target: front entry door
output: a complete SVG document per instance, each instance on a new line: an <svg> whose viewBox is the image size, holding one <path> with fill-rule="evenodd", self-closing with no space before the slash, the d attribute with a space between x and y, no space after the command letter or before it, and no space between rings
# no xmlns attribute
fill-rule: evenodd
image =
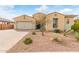
<svg viewBox="0 0 79 59"><path fill-rule="evenodd" d="M37 24L36 27L36 29L40 29L41 28L41 24Z"/></svg>

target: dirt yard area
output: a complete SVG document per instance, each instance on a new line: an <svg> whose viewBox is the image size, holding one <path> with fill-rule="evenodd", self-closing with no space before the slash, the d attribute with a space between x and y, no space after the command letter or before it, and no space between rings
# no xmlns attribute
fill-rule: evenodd
<svg viewBox="0 0 79 59"><path fill-rule="evenodd" d="M68 52L73 51L79 51L79 42L77 41L76 40L74 36L74 34L72 34L72 33L66 36L67 37L63 36L63 34L57 34L58 36L62 36L63 41L60 43L61 42L57 42L51 39L55 39L54 38L56 35L56 33L50 32L46 32L44 37L43 35L42 37L41 32L36 32L36 35L32 35L31 33L27 35L14 46L9 50L6 52L56 52L57 51L62 52L66 52L70 51ZM28 37L32 38L33 42L33 43L29 45L26 45L22 42L26 39L24 38L28 38Z"/></svg>

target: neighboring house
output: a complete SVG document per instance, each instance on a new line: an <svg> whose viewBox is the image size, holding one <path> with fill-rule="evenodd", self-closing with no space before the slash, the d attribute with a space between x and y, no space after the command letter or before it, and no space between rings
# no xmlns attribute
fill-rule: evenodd
<svg viewBox="0 0 79 59"><path fill-rule="evenodd" d="M20 30L22 30L29 29L27 30L31 29L35 29L35 25L36 26L34 18L31 17L26 15L21 15L23 16L19 16L14 18L15 22L15 29Z"/></svg>
<svg viewBox="0 0 79 59"><path fill-rule="evenodd" d="M14 22L4 18L0 18L0 30L12 29L14 28Z"/></svg>
<svg viewBox="0 0 79 59"><path fill-rule="evenodd" d="M32 16L34 17L24 15L13 18L15 19L15 29L41 29L41 23L43 22L44 23L43 21L40 20L44 19L45 23L45 25L46 26L44 26L46 31L52 31L56 29L59 29L63 31L66 30L66 31L71 29L71 25L74 24L74 17L78 16L76 15L66 15L56 12L52 12L54 13L49 13L51 14L46 15L42 13L37 13Z"/></svg>

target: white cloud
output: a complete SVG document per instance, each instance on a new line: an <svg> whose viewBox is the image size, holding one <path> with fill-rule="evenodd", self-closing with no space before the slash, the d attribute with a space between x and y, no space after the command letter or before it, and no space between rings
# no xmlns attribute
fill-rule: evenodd
<svg viewBox="0 0 79 59"><path fill-rule="evenodd" d="M65 8L63 9L58 11L63 13L66 14L77 14L75 15L79 14L79 8L71 8L73 9L69 8Z"/></svg>
<svg viewBox="0 0 79 59"><path fill-rule="evenodd" d="M41 7L34 9L38 12L41 12L46 13L48 10L48 6L44 5L43 6L39 6Z"/></svg>
<svg viewBox="0 0 79 59"><path fill-rule="evenodd" d="M13 5L0 5L0 9L12 9L16 6Z"/></svg>
<svg viewBox="0 0 79 59"><path fill-rule="evenodd" d="M9 5L5 6L0 6L0 17L9 18L9 19L13 17L14 16L16 15L14 14L13 13L13 8L16 6L11 5L7 6Z"/></svg>
<svg viewBox="0 0 79 59"><path fill-rule="evenodd" d="M8 19L12 19L14 17L25 14L30 15L30 14L26 12L26 13L23 11L15 10L14 7L15 9L15 5L11 5L3 6L5 5L1 6L0 7L0 17L7 18Z"/></svg>
<svg viewBox="0 0 79 59"><path fill-rule="evenodd" d="M1 6L0 7L0 17L2 17L10 19L17 16L25 14L30 15L34 13L28 13L26 9L26 11L22 10L24 11L20 10L16 10L15 7L15 5L10 5L4 6L5 5ZM41 6L37 8L35 8L36 11L34 12L38 11L37 12L47 13L50 12L48 13L53 12L57 12L55 11L60 12L66 14L77 14L78 16L79 12L79 8L78 7L76 8L67 8L61 9L63 8L59 9L58 10L58 6L54 6L50 8L49 6L44 5L42 6ZM62 7L61 5L60 7Z"/></svg>
<svg viewBox="0 0 79 59"><path fill-rule="evenodd" d="M67 8L64 9L59 11L62 12L69 12L73 11L73 9Z"/></svg>

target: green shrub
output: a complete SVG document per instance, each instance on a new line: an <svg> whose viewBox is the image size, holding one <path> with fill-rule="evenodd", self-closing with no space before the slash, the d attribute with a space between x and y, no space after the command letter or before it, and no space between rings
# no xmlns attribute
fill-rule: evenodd
<svg viewBox="0 0 79 59"><path fill-rule="evenodd" d="M61 33L62 31L58 29L55 29L53 32L57 33Z"/></svg>
<svg viewBox="0 0 79 59"><path fill-rule="evenodd" d="M64 32L64 36L66 36L66 32Z"/></svg>
<svg viewBox="0 0 79 59"><path fill-rule="evenodd" d="M78 41L79 41L79 32L75 32L75 36Z"/></svg>
<svg viewBox="0 0 79 59"><path fill-rule="evenodd" d="M75 24L71 26L71 29L74 30L76 39L79 41L79 21L78 21L74 23Z"/></svg>
<svg viewBox="0 0 79 59"><path fill-rule="evenodd" d="M75 31L79 31L79 21L77 22L75 22L74 25L71 26L71 29Z"/></svg>
<svg viewBox="0 0 79 59"><path fill-rule="evenodd" d="M59 43L58 38L55 38L54 39L57 43L58 41Z"/></svg>
<svg viewBox="0 0 79 59"><path fill-rule="evenodd" d="M32 32L32 35L36 35L36 32Z"/></svg>
<svg viewBox="0 0 79 59"><path fill-rule="evenodd" d="M27 38L24 40L24 44L27 44L25 45L30 44L32 43L32 39L31 38Z"/></svg>

